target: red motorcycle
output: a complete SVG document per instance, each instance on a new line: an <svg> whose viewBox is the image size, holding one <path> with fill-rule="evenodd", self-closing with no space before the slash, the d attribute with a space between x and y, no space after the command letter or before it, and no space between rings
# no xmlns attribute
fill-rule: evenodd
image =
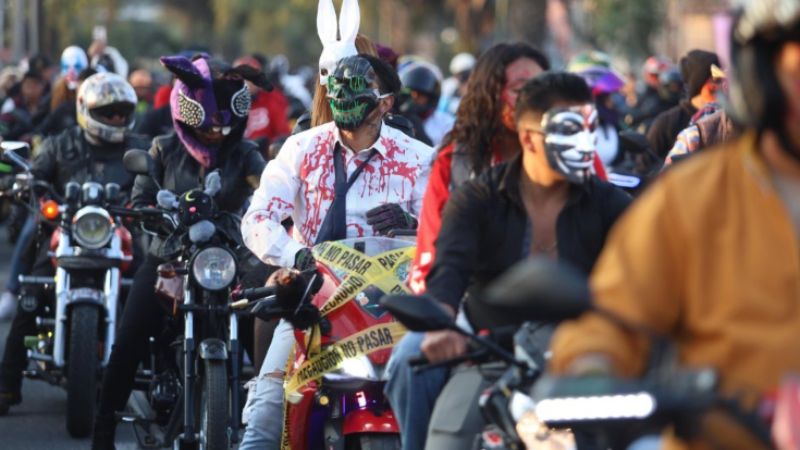
<svg viewBox="0 0 800 450"><path fill-rule="evenodd" d="M285 270L275 273L276 286L246 290L234 295L234 308L245 308L261 319L281 317L290 321L295 327L295 345L293 355L288 361L285 403L283 448L300 449L400 449L400 437L397 423L383 392L383 373L393 347L405 333L405 329L378 303L385 294L409 292L405 282L414 252L413 243L399 238L369 237L322 243L312 249L317 262L317 272L305 277L296 271Z"/></svg>

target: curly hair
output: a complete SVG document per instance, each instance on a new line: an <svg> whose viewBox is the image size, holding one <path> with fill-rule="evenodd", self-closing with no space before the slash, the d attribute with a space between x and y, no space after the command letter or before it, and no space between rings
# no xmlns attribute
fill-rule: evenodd
<svg viewBox="0 0 800 450"><path fill-rule="evenodd" d="M473 172L479 173L491 165L491 146L493 137L501 132L502 125L499 119L502 109L501 93L506 82L505 71L508 66L521 58L528 58L534 61L544 70L551 68L548 60L542 52L525 43L500 43L487 50L478 60L467 82L466 92L461 101L456 114L456 122L451 132L445 137L442 148L454 142L463 148L467 155Z"/></svg>

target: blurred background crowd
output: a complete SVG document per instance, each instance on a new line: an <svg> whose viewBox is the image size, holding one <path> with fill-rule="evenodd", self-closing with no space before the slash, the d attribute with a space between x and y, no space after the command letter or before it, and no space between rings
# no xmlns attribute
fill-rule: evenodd
<svg viewBox="0 0 800 450"><path fill-rule="evenodd" d="M264 71L277 89L256 94L246 137L260 141L266 157L271 144L280 143L309 107L315 90L316 62L322 47L314 31L317 0L0 0L0 136L36 142L73 124L75 93L79 82L96 71L112 71L127 77L138 94L136 131L150 137L169 131L171 125L168 107L171 78L158 62L159 55L205 52ZM498 41L523 40L545 50L555 69L564 68L584 74L592 85L601 113L608 148L617 148L618 132L631 129L645 134L658 114L696 96L709 76L705 61L694 65L705 68L692 79L691 67L682 67L681 59L692 48L727 56L730 1L721 0L361 0L361 33L375 43L377 53L397 67L406 88L399 112L412 118L422 140L437 145L450 128L467 77L479 53ZM664 160L680 129L661 140L648 136L653 151ZM712 92L700 102L693 101L690 118L715 100ZM604 153L602 141L598 152L608 165L616 156L616 150ZM712 61L723 80L726 63L723 56Z"/></svg>

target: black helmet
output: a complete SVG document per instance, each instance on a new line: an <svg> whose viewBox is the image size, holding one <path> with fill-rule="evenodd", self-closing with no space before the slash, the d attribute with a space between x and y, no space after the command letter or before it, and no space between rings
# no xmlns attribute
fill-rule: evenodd
<svg viewBox="0 0 800 450"><path fill-rule="evenodd" d="M800 36L800 3L796 0L760 0L745 3L739 12L732 30L731 60L734 82L730 84L729 101L729 114L739 123L759 130L770 129L781 130L781 121L786 107L783 93L774 71L774 58L781 49L783 44Z"/></svg>
<svg viewBox="0 0 800 450"><path fill-rule="evenodd" d="M441 85L434 71L424 65L416 65L406 70L401 71L400 79L404 89L416 91L431 97L434 101L438 101L441 93Z"/></svg>

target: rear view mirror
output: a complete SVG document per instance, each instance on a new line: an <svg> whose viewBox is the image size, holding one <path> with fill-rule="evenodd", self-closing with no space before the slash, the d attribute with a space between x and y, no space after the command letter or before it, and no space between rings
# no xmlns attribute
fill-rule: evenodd
<svg viewBox="0 0 800 450"><path fill-rule="evenodd" d="M534 258L519 263L510 269L487 288L485 300L488 304L500 310L505 314L514 315L521 319L545 322L555 322L575 318L592 308L587 278L573 268L546 258Z"/></svg>
<svg viewBox="0 0 800 450"><path fill-rule="evenodd" d="M26 160L29 156L30 150L30 146L27 142L19 141L2 141L0 144L0 153L7 162L8 160L28 173L31 169L31 164Z"/></svg>
<svg viewBox="0 0 800 450"><path fill-rule="evenodd" d="M150 175L150 171L153 165L153 161L149 153L143 150L135 149L131 149L124 154L123 161L126 170L134 174L141 175Z"/></svg>
<svg viewBox="0 0 800 450"><path fill-rule="evenodd" d="M426 296L396 295L389 295L382 298L380 302L382 306L411 331L425 332L456 328L455 321L433 298Z"/></svg>
<svg viewBox="0 0 800 450"><path fill-rule="evenodd" d="M29 144L25 142L21 141L2 141L0 144L0 149L4 153L7 151L11 151L20 152L29 148Z"/></svg>

